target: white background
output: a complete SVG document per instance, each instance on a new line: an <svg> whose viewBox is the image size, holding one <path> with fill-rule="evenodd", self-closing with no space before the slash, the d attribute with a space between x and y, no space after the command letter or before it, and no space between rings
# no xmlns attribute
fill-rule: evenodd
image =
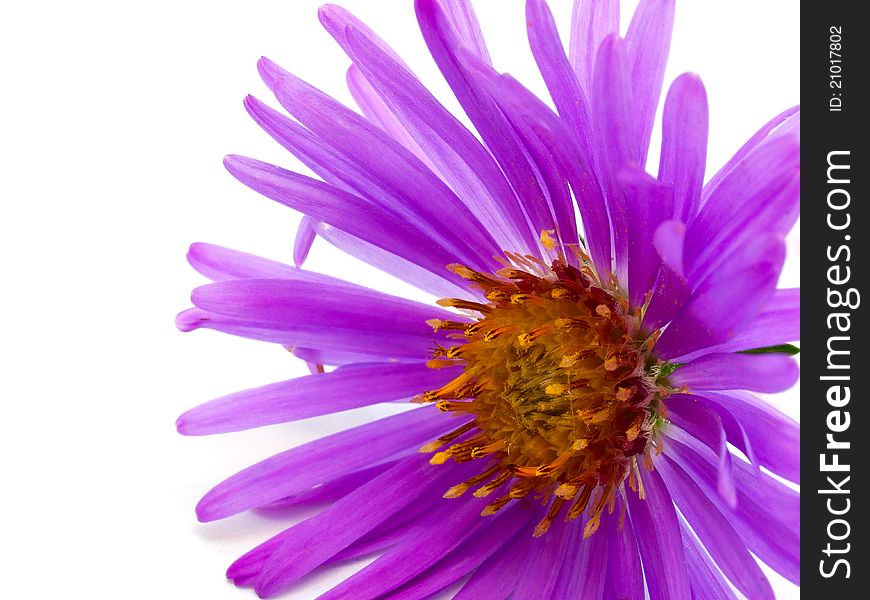
<svg viewBox="0 0 870 600"><path fill-rule="evenodd" d="M285 448L370 417L372 410L212 438L184 438L175 433L174 420L183 410L217 395L302 374L305 369L280 348L205 331L182 335L172 326L175 313L187 306L189 290L203 281L184 263L189 242L208 241L288 261L298 215L252 193L222 170L221 157L231 151L290 166L298 164L247 118L240 101L249 91L270 102L254 66L261 53L348 103L344 80L347 59L317 23L315 1L176 3L156 0L142 3L90 2L7 3L0 19L0 187L0 264L2 271L0 478L0 598L252 598L223 580L223 570L237 556L285 525L251 514L208 526L195 523L194 503L211 485L246 465ZM765 120L799 100L798 0L679 1L667 81L687 69L700 73L709 91L711 115L708 177ZM410 1L349 0L342 2L388 40L444 100L447 92L419 36ZM496 66L544 93L525 39L522 1L479 0L476 4ZM308 266L398 293L422 296L317 242ZM783 285L797 285L797 235L793 235ZM553 9L566 40L571 2L552 0ZM313 598L325 584L321 578L286 598ZM773 399L797 418L797 392ZM797 597L795 587L776 581L781 598Z"/></svg>

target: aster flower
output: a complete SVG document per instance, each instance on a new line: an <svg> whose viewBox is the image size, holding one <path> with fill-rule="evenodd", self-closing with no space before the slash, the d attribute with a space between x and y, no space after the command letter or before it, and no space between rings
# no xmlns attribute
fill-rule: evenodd
<svg viewBox="0 0 870 600"><path fill-rule="evenodd" d="M707 104L700 78L683 74L671 84L664 105L660 168L655 178L644 171L670 42L674 0L642 0L623 38L619 35L618 0L577 2L567 55L545 1L527 1L529 42L556 111L509 76L495 72L471 6L463 0L416 0L417 17L429 50L476 130L476 136L436 100L401 59L365 25L335 5L322 8L319 19L352 60L347 81L364 117L263 58L259 73L291 118L250 96L244 105L257 124L319 176L318 180L249 158L227 156L226 169L251 188L304 214L292 267L213 245L193 244L188 260L214 282L193 290L193 307L177 317L181 330L208 328L285 346L312 366L311 375L221 397L181 415L177 429L188 436L220 433L303 419L378 403L413 400L416 408L296 447L243 470L212 489L196 507L199 520L211 521L261 507L327 504L320 512L274 536L238 559L226 573L236 584L271 598L320 567L376 553L380 556L320 598L427 598L463 580L455 599L667 598L774 597L756 557L791 581L799 582L799 493L783 481L799 482L798 425L750 393L774 393L792 387L799 374L786 344L799 338L799 289L775 289L785 253L783 240L799 211L799 109L787 110L762 127L706 185ZM301 269L315 236L442 299L433 307Z"/></svg>

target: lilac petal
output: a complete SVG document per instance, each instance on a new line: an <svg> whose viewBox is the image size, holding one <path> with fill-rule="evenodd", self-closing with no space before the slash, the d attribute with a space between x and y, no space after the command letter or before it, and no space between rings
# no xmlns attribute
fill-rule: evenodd
<svg viewBox="0 0 870 600"><path fill-rule="evenodd" d="M694 291L682 309L668 326L656 344L657 353L660 357L669 359L685 355L703 348L725 343L756 317L772 295L785 258L784 241L777 235L765 235L752 240L736 250L730 262L710 274Z"/></svg>
<svg viewBox="0 0 870 600"><path fill-rule="evenodd" d="M411 222L405 221L396 214L374 207L365 200L313 179L252 159L228 155L225 159L225 166L237 179L263 195L313 217L409 261L437 275L444 273L446 265L463 258L444 246L443 242L430 232Z"/></svg>
<svg viewBox="0 0 870 600"><path fill-rule="evenodd" d="M318 17L321 23L330 35L341 43L340 39L344 34L345 30L350 27L355 28L378 45L381 50L389 55L398 67L411 73L411 69L391 47L363 22L350 12L342 7L337 5L327 3L318 10Z"/></svg>
<svg viewBox="0 0 870 600"><path fill-rule="evenodd" d="M533 55L559 114L569 125L576 136L584 163L593 164L594 157L590 108L587 99L566 55L552 14L545 0L528 0L526 6L527 32Z"/></svg>
<svg viewBox="0 0 870 600"><path fill-rule="evenodd" d="M207 243L195 243L190 246L187 256L187 260L196 271L213 281L222 281L236 279L259 278L266 278L317 281L339 284L341 280L316 273L301 270L285 264L242 252Z"/></svg>
<svg viewBox="0 0 870 600"><path fill-rule="evenodd" d="M380 360L370 352L366 353L357 353L334 350L319 349L289 346L285 346L286 349L298 358L306 362L321 365L340 366L360 363L387 362L393 364L397 363L420 362L418 358L404 357L406 358L393 357L386 360Z"/></svg>
<svg viewBox="0 0 870 600"><path fill-rule="evenodd" d="M415 0L415 6L421 30L431 53L452 90L511 184L533 223L542 214L541 191L533 169L518 144L505 119L488 93L487 80L478 75L490 67L469 51L463 51L461 41L436 0ZM524 231L524 222L514 224L518 231ZM536 238L541 233L530 226L531 234ZM472 66L477 73L470 72Z"/></svg>
<svg viewBox="0 0 870 600"><path fill-rule="evenodd" d="M497 100L497 94L493 92L498 89L500 76L492 67L482 62L463 48L456 50L456 60L465 77L477 90L486 90L485 95L486 101L483 124L476 124L488 147L497 160L520 199L528 219L532 231L538 233L556 228L542 185L533 161L513 127L509 116L505 115Z"/></svg>
<svg viewBox="0 0 870 600"><path fill-rule="evenodd" d="M435 370L428 368L425 363L390 364L386 363L343 367L329 373L306 376L228 395L203 404L183 414L176 423L179 432L186 435L203 435L243 430L278 423L293 421L399 399L407 399L428 389L436 389L447 383L458 374L455 369Z"/></svg>
<svg viewBox="0 0 870 600"><path fill-rule="evenodd" d="M749 394L740 392L719 393L706 391L701 394L702 399L714 407L731 415L739 424L744 434L751 444L752 453L758 462L771 471L791 481L800 482L800 454L797 450L800 446L800 425L796 422L764 401Z"/></svg>
<svg viewBox="0 0 870 600"><path fill-rule="evenodd" d="M662 144L658 178L663 183L672 187L674 191L674 218L685 223L690 222L696 215L700 206L706 160L708 129L708 109L706 92L698 75L687 73L680 76L672 83L665 102L662 120Z"/></svg>
<svg viewBox="0 0 870 600"><path fill-rule="evenodd" d="M525 572L520 576L513 593L513 598L521 598L525 600L549 600L558 578L558 574L562 567L564 553L568 546L569 535L578 533L573 523L564 523L564 519L557 518L546 535L534 539L531 543L531 555L523 566Z"/></svg>
<svg viewBox="0 0 870 600"><path fill-rule="evenodd" d="M291 349L315 349L320 354L330 357L322 360L314 359L325 364L339 364L348 362L347 357L356 356L368 362L376 361L387 362L417 362L429 355L436 338L392 334L387 332L375 332L358 328L326 329L322 327L286 327L276 323L258 323L246 318L236 318L195 308L181 312L176 319L176 326L184 332L202 328L210 329L245 338L280 344Z"/></svg>
<svg viewBox="0 0 870 600"><path fill-rule="evenodd" d="M425 320L434 318L467 320L453 312L351 284L333 284L329 282L279 279L244 279L215 282L195 288L191 296L194 305L202 309L238 319L250 319L252 323L269 324L287 328L328 327L346 327L375 332L393 332L400 335L415 335L431 337L432 328Z"/></svg>
<svg viewBox="0 0 870 600"><path fill-rule="evenodd" d="M302 218L294 241L293 252L294 263L297 268L301 268L306 260L314 241L316 237L315 222L307 215Z"/></svg>
<svg viewBox="0 0 870 600"><path fill-rule="evenodd" d="M686 386L690 391L699 390L748 390L766 393L780 392L791 387L798 380L799 372L797 364L790 356L779 354L714 353L703 356L678 369L669 379L675 387Z"/></svg>
<svg viewBox="0 0 870 600"><path fill-rule="evenodd" d="M783 344L800 340L800 289L795 287L790 289L777 289L763 310L728 342L705 349L703 353L714 352L729 352L754 349Z"/></svg>
<svg viewBox="0 0 870 600"><path fill-rule="evenodd" d="M700 281L722 264L733 261L732 255L752 239L770 233L786 236L799 215L799 172L800 144L798 138L787 136L764 145L752 153L751 157L739 164L722 182L689 226L686 236L686 266L690 281Z"/></svg>
<svg viewBox="0 0 870 600"><path fill-rule="evenodd" d="M329 144L346 159L368 174L369 183L379 189L384 197L373 196L368 199L374 202L386 202L388 197L394 199L388 204L411 222L425 223L449 244L461 252L460 257L487 257L498 251L497 246L455 194L416 157L374 125L330 97L264 58L257 63L263 79L272 89L281 105L311 131Z"/></svg>
<svg viewBox="0 0 870 600"><path fill-rule="evenodd" d="M615 517L609 514L602 517L603 522L598 531L588 539L583 539L583 533L579 528L574 533L574 537L580 540L580 552L576 559L569 561L570 556L566 556L566 560L563 566L563 570L576 570L576 587L572 591L571 595L553 597L563 597L580 598L592 600L608 600L604 597L608 570L610 543L619 543L613 539L613 532L618 528Z"/></svg>
<svg viewBox="0 0 870 600"><path fill-rule="evenodd" d="M675 0L641 0L629 25L625 38L627 53L631 75L631 84L636 108L635 119L636 132L639 137L640 165L645 163L656 111L659 101L671 40L674 18Z"/></svg>
<svg viewBox="0 0 870 600"><path fill-rule="evenodd" d="M611 524L609 529L610 539L608 544L607 571L607 587L612 593L604 596L606 600L612 598L644 598L644 577L634 528L632 524L631 515L626 512L624 521L621 526L613 526L613 519L607 519ZM622 504L623 500L618 500L618 504ZM618 507L616 514L621 514Z"/></svg>
<svg viewBox="0 0 870 600"><path fill-rule="evenodd" d="M500 548L472 573L471 577L456 594L452 600L505 600L513 591L522 571L526 568L533 548L537 547L530 528L520 531L511 541Z"/></svg>
<svg viewBox="0 0 870 600"><path fill-rule="evenodd" d="M470 51L481 61L491 65L491 59L478 21L470 0L440 0L440 4L463 43L464 48Z"/></svg>
<svg viewBox="0 0 870 600"><path fill-rule="evenodd" d="M433 173L440 174L438 170L401 122L393 113L368 80L362 73L357 65L352 64L347 71L346 79L349 91L365 117L379 126L393 138L420 159Z"/></svg>
<svg viewBox="0 0 870 600"><path fill-rule="evenodd" d="M652 290L657 279L661 262L653 243L653 236L660 224L673 211L673 201L672 190L637 168L623 170L619 176L620 186L624 191L625 205L627 213L628 281L629 303L631 307L639 307L644 304L648 292Z"/></svg>
<svg viewBox="0 0 870 600"><path fill-rule="evenodd" d="M349 160L329 144L294 120L268 106L250 94L244 101L244 107L254 121L275 140L312 170L321 179L340 190L366 198L379 197L382 189L372 179L367 171Z"/></svg>
<svg viewBox="0 0 870 600"><path fill-rule="evenodd" d="M685 557L682 547L681 535L673 502L663 481L657 472L640 469L640 474L645 492L645 499L640 499L635 493L627 492L628 505L635 531L649 593L650 600L691 600Z"/></svg>
<svg viewBox="0 0 870 600"><path fill-rule="evenodd" d="M451 552L470 536L475 534L483 523L480 512L487 502L474 498L469 498L459 502L442 502L440 509L440 518L433 518L408 530L405 540L367 566L321 596L318 600L341 600L347 598L358 600L373 600L409 581L435 564Z"/></svg>
<svg viewBox="0 0 870 600"><path fill-rule="evenodd" d="M272 324L253 323L249 320L233 318L196 308L191 308L180 313L176 318L176 325L183 333L202 328L209 329L236 336L283 345L290 352L306 361L327 365L337 365L360 362L418 362L428 354L432 341L418 338L374 334L368 331L352 330L319 331L295 329L283 329Z"/></svg>
<svg viewBox="0 0 870 600"><path fill-rule="evenodd" d="M606 275L611 263L610 228L601 188L594 171L594 154L591 148L593 142L590 109L577 80L565 56L555 23L546 2L542 0L530 0L527 4L526 14L529 39L535 58L559 113L573 131L573 140L564 140L565 149L555 153L557 159L567 159L569 164L560 166L561 171L571 184L580 211L590 255L595 265Z"/></svg>
<svg viewBox="0 0 870 600"><path fill-rule="evenodd" d="M727 442L727 436L724 429L721 417L713 410L693 396L682 394L674 394L667 398L668 417L673 423L703 443L719 456L719 467L717 483L717 489L727 504L733 508L736 504L736 495L730 451Z"/></svg>
<svg viewBox="0 0 870 600"><path fill-rule="evenodd" d="M733 462L736 488L738 493L738 511L741 494L744 501L752 502L767 509L777 511L775 517L784 524L799 530L800 524L800 493L777 479L741 460ZM693 437L687 435L677 428L667 432L669 439L681 443L683 448L689 447L708 464L717 462L715 455L704 445Z"/></svg>
<svg viewBox="0 0 870 600"><path fill-rule="evenodd" d="M357 471L353 473L332 480L303 492L286 497L259 508L260 511L277 511L291 507L334 502L342 498L397 464L398 460L391 460L384 463Z"/></svg>
<svg viewBox="0 0 870 600"><path fill-rule="evenodd" d="M524 151L536 169L548 205L547 216L534 217L533 226L545 228L554 224L557 236L563 245L577 246L579 242L573 202L568 186L569 176L564 175L577 167L566 156L576 155L571 146L570 133L556 114L531 92L510 76L492 77L491 93L512 129ZM489 71L488 76L493 76L495 72Z"/></svg>
<svg viewBox="0 0 870 600"><path fill-rule="evenodd" d="M414 450L416 445L421 444L462 423L437 417L437 412L425 407L362 425L283 452L245 469L221 483L206 494L197 506L197 517L204 522L223 518L285 498L323 482L338 478L399 454Z"/></svg>
<svg viewBox="0 0 870 600"><path fill-rule="evenodd" d="M426 320L436 318L449 320L458 317L455 313L375 292L341 286L299 281L248 279L213 283L195 289L192 295L194 306L208 313L206 320L219 321L223 318L232 324L276 332L274 340L288 345L360 353L392 353L402 356L425 358L427 351L436 341L447 342L446 334L432 331ZM205 322L192 324L196 327L211 326Z"/></svg>
<svg viewBox="0 0 870 600"><path fill-rule="evenodd" d="M691 438L678 441L671 436L664 445L664 453L684 470L703 490L706 496L732 525L752 553L790 581L798 583L800 575L799 539L799 494L766 476L764 485L759 485L758 476L748 466L742 467L740 462L736 462L737 506L732 510L727 507L716 492L716 466L718 459L703 447L691 447L682 442L689 442Z"/></svg>
<svg viewBox="0 0 870 600"><path fill-rule="evenodd" d="M683 272L683 250L686 225L679 221L665 221L656 230L653 236L653 243L662 263L659 279L656 284L650 303L644 315L644 324L649 331L661 327L679 313L691 295L691 290Z"/></svg>
<svg viewBox="0 0 870 600"><path fill-rule="evenodd" d="M321 512L278 535L267 544L271 550L254 583L255 590L262 597L273 596L322 564L335 554L392 516L412 504L419 495L413 492L422 491L444 477L444 472L432 468L425 456L416 455L400 462L394 467ZM256 559L256 553L250 553L230 568L237 572L245 561Z"/></svg>
<svg viewBox="0 0 870 600"><path fill-rule="evenodd" d="M493 158L471 132L442 105L413 74L399 67L379 46L376 42L355 29L349 28L336 38L419 145L445 179L485 227L490 230L499 242L509 248L521 248L534 247L536 238L528 231L524 233L515 225L525 220L516 196Z"/></svg>
<svg viewBox="0 0 870 600"><path fill-rule="evenodd" d="M562 557L562 566L558 575L550 598L574 598L579 597L577 592L582 580L586 575L586 569L579 562L585 558L583 554L584 539L582 533L583 518L578 518L567 526L574 531L567 532L567 544Z"/></svg>
<svg viewBox="0 0 870 600"><path fill-rule="evenodd" d="M625 202L617 181L617 175L627 166L639 164L638 140L633 125L634 110L624 44L617 35L610 35L603 43L599 51L592 92L592 109L597 144L603 151L600 161L608 211L613 232L615 271L619 281L626 281L628 254L628 226Z"/></svg>
<svg viewBox="0 0 870 600"><path fill-rule="evenodd" d="M708 600L738 600L731 587L713 561L695 538L693 533L689 529L684 520L681 520L681 528L684 548L686 556L691 587L693 592L693 598Z"/></svg>
<svg viewBox="0 0 870 600"><path fill-rule="evenodd" d="M407 507L400 513L374 528L359 539L331 557L323 564L327 565L339 563L360 558L384 551L403 542L407 538L409 528L433 521L433 515L441 516L437 509L441 506L444 490L450 485L449 481L455 481L462 478L457 474L453 474L449 480L441 480L446 482L438 487L429 487L427 493L420 495L413 505Z"/></svg>
<svg viewBox="0 0 870 600"><path fill-rule="evenodd" d="M509 510L503 515L499 514L496 519L487 519L482 527L468 540L428 570L407 584L385 596L385 600L416 600L422 598L427 598L462 578L478 567L504 545L510 543L517 533L529 520L529 512L520 510Z"/></svg>
<svg viewBox="0 0 870 600"><path fill-rule="evenodd" d="M704 188L702 196L702 204L706 203L711 194L717 189L719 185L747 155L754 151L757 147L775 138L791 129L791 122L799 121L800 111L800 106L796 106L782 112L767 123L752 136L728 162L716 174L707 184Z"/></svg>
<svg viewBox="0 0 870 600"><path fill-rule="evenodd" d="M593 76L598 49L605 38L614 33L619 33L619 25L620 17L619 0L575 0L573 7L571 32L570 37L570 59L581 85L584 90L590 90L592 86Z"/></svg>
<svg viewBox="0 0 870 600"><path fill-rule="evenodd" d="M434 273L376 245L365 241L325 223L317 223L316 233L323 239L344 252L419 289L438 297L452 297L468 299L480 297L480 293L465 288L467 281L456 278L444 279L448 272L446 268L441 269L439 273Z"/></svg>

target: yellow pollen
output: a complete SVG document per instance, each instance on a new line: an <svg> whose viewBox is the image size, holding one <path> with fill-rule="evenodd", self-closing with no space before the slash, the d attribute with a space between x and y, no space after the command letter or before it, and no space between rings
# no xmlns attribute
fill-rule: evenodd
<svg viewBox="0 0 870 600"><path fill-rule="evenodd" d="M428 322L435 330L451 330L456 347L438 346L427 364L433 368L463 365L463 373L442 387L417 397L418 401L436 403L439 410L475 420L421 448L421 452L433 452L430 463L482 461L481 473L446 490L444 498L457 498L470 491L479 499L498 492L497 498L483 509L482 515L494 515L511 502L543 501L549 508L533 534L544 535L564 509L568 521L587 513L583 535L588 537L597 531L604 508L612 510L624 483L644 494L635 471L640 464L652 468L652 449L658 446L657 419L664 414L663 399L667 392L653 374L662 363L652 355L653 344L639 329L642 313L632 313L614 278L600 281L581 250L576 251L581 267L566 263L562 254L550 266L530 256L507 254L506 267L494 274L480 273L456 264L449 269L478 288L486 304L449 298L438 301L440 305L478 314L472 321L433 319ZM555 248L554 232L542 232L541 240L546 249Z"/></svg>

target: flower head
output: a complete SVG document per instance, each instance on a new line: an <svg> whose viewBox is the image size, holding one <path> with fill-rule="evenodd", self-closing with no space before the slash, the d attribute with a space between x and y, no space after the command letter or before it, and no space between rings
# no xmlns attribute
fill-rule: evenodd
<svg viewBox="0 0 870 600"><path fill-rule="evenodd" d="M312 366L312 375L222 397L181 415L177 428L187 434L217 433L285 422L398 399L425 405L288 450L237 474L207 493L196 510L205 522L259 507L330 503L322 511L261 544L231 565L227 577L268 597L285 590L316 568L377 552L381 556L321 598L425 598L468 576L455 598L653 598L732 597L731 584L749 599L773 597L754 556L797 583L799 494L780 480L799 481L798 426L749 392L780 392L797 381L797 367L782 345L799 338L799 290L775 289L784 258L783 238L798 217L799 111L791 108L768 123L704 186L708 108L701 79L688 73L674 80L665 100L660 168L655 178L644 171L670 40L674 0L642 0L623 39L618 32L618 1L576 2L568 55L544 0L528 0L526 14L531 47L556 111L512 78L494 71L473 11L465 0L416 0L417 17L429 49L480 137L447 111L385 43L347 12L330 5L320 11L321 22L350 56L348 83L362 116L263 58L260 74L292 119L249 96L245 108L262 128L316 173L318 180L245 157L226 157L227 170L255 191L304 213L292 267L211 245L192 245L189 261L215 283L197 288L177 323L183 331L203 327L283 345ZM316 236L442 299L434 306L406 300L300 268Z"/></svg>

